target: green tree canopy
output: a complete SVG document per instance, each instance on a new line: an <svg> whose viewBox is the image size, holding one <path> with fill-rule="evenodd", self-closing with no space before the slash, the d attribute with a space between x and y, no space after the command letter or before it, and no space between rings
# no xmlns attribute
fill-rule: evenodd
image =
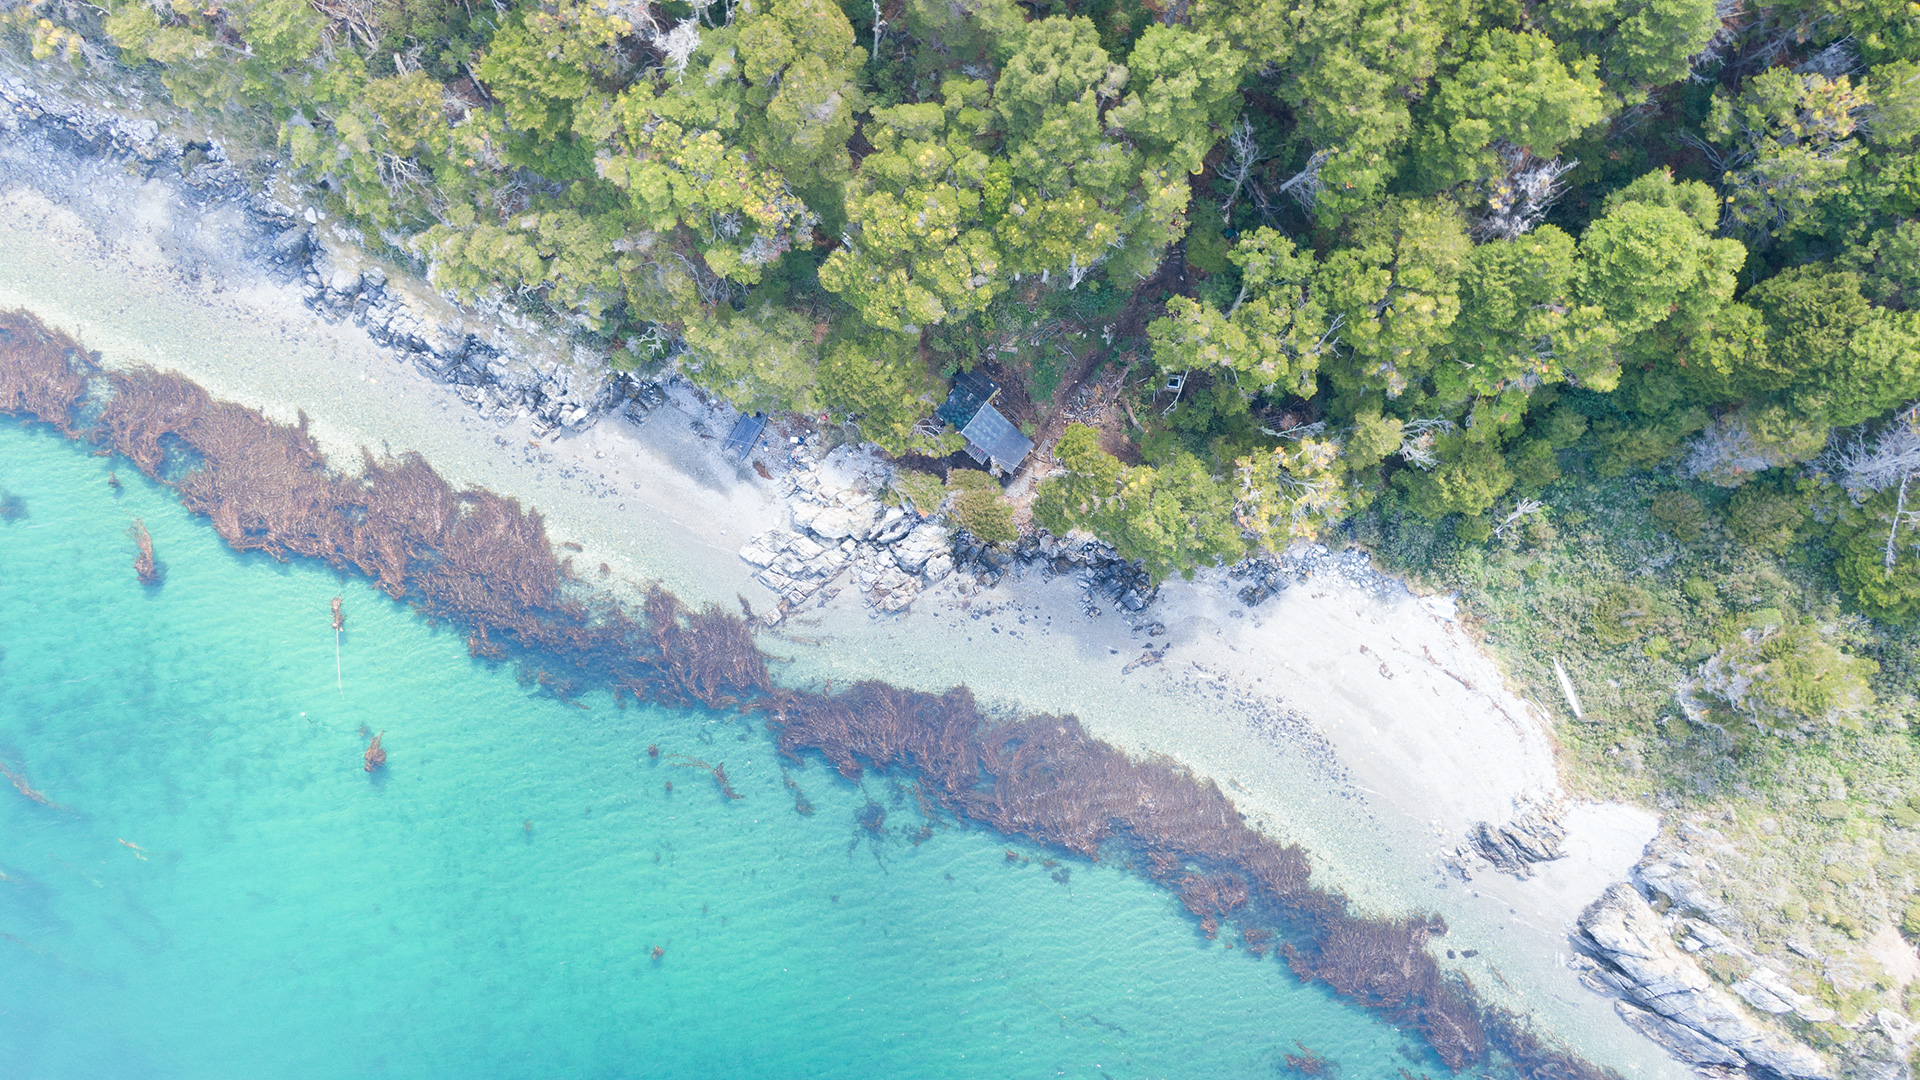
<svg viewBox="0 0 1920 1080"><path fill-rule="evenodd" d="M1676 184L1665 171L1648 174L1609 198L1603 215L1589 225L1578 247L1582 265L1581 301L1598 306L1626 342L1671 322L1687 326L1709 317L1732 296L1746 251L1737 241L1712 237L1718 218L1716 196L1705 185L1694 182Z"/></svg>
<svg viewBox="0 0 1920 1080"><path fill-rule="evenodd" d="M1769 378L1757 388L1780 391L1803 412L1822 415L1832 424L1846 426L1871 418L1920 395L1920 343L1913 312L1892 312L1872 307L1863 294L1859 274L1825 265L1809 265L1786 270L1753 289L1748 299L1761 312L1768 330Z"/></svg>
<svg viewBox="0 0 1920 1080"><path fill-rule="evenodd" d="M871 325L897 331L932 326L983 310L1006 286L1007 271L990 221L996 210L1004 210L1010 185L1004 168L996 175L987 152L986 84L973 80L949 78L944 85L944 101L876 108L864 130L873 147L847 191L848 243L831 253L821 268L820 282L848 302ZM1001 201L997 208L987 203L994 196Z"/></svg>
<svg viewBox="0 0 1920 1080"><path fill-rule="evenodd" d="M1570 381L1592 390L1609 391L1618 383L1617 334L1598 304L1582 304L1574 297L1581 278L1574 239L1550 224L1509 241L1493 240L1473 247L1460 281L1461 311L1444 350L1450 361L1435 368L1436 397L1443 402L1460 402L1517 384L1531 388Z"/></svg>
<svg viewBox="0 0 1920 1080"><path fill-rule="evenodd" d="M1721 20L1715 0L1629 0L1623 4L1610 0L1550 0L1537 11L1540 24L1555 40L1576 45L1582 53L1599 57L1602 75L1622 90L1663 86L1687 75L1690 58L1701 52L1720 27Z"/></svg>
<svg viewBox="0 0 1920 1080"><path fill-rule="evenodd" d="M1164 156L1173 167L1190 174L1202 171L1207 153L1218 140L1220 129L1240 111L1241 101L1238 91L1244 60L1225 40L1181 28L1155 25L1144 32L1128 56L1128 94L1124 102L1112 111L1108 122L1117 124L1149 151Z"/></svg>
<svg viewBox="0 0 1920 1080"><path fill-rule="evenodd" d="M959 437L936 424L926 423L938 403L942 386L920 359L914 338L855 325L829 340L819 366L819 397L821 404L847 422L855 423L864 438L894 456L917 452L939 457L958 451Z"/></svg>
<svg viewBox="0 0 1920 1080"><path fill-rule="evenodd" d="M1227 255L1240 272L1243 287L1232 307L1224 313L1208 302L1185 297L1169 298L1166 317L1154 321L1148 329L1158 369L1169 373L1208 370L1231 374L1241 391L1249 397L1274 390L1310 397L1320 360L1331 351L1334 329L1326 311L1313 295L1312 282L1316 268L1311 252L1298 253L1292 241L1271 229L1261 228L1242 238Z"/></svg>
<svg viewBox="0 0 1920 1080"><path fill-rule="evenodd" d="M1351 352L1347 362L1331 369L1336 381L1349 387L1381 390L1395 398L1418 384L1431 372L1437 348L1442 347L1460 310L1459 285L1471 251L1463 216L1456 205L1445 199L1392 198L1356 220L1348 243L1327 256L1314 282L1320 302L1340 319L1342 339Z"/></svg>
<svg viewBox="0 0 1920 1080"><path fill-rule="evenodd" d="M1123 558L1141 561L1152 579L1158 581L1177 571L1189 574L1198 566L1238 557L1246 548L1233 515L1234 499L1230 487L1215 480L1197 457L1178 451L1160 466L1125 466L1099 448L1096 433L1082 425L1071 425L1054 450L1066 473L1043 480L1035 501L1035 519L1058 534L1082 527L1109 541Z"/></svg>
<svg viewBox="0 0 1920 1080"><path fill-rule="evenodd" d="M1419 173L1430 188L1437 191L1460 183L1491 179L1506 169L1498 148L1517 147L1545 159L1603 117L1603 96L1590 56L1568 63L1562 60L1554 43L1544 35L1495 29L1477 39L1466 62L1438 82L1416 150Z"/></svg>

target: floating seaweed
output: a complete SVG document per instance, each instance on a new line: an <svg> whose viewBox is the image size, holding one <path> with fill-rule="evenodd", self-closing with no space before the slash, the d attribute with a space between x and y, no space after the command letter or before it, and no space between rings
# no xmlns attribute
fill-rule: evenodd
<svg viewBox="0 0 1920 1080"><path fill-rule="evenodd" d="M0 412L33 417L72 437L77 435L72 422L75 410L86 395L92 362L80 352L79 346L64 334L46 329L39 321L21 311L0 318L0 379Z"/></svg>
<svg viewBox="0 0 1920 1080"><path fill-rule="evenodd" d="M668 755L669 762L679 767L696 768L709 772L714 778L723 795L731 801L743 798L731 785L724 769L724 763L716 765L681 754ZM667 790L672 790L670 781Z"/></svg>
<svg viewBox="0 0 1920 1080"><path fill-rule="evenodd" d="M384 730L374 735L364 754L364 770L371 774L383 768L386 764L387 754L382 745Z"/></svg>
<svg viewBox="0 0 1920 1080"><path fill-rule="evenodd" d="M789 773L783 767L782 772L783 785L791 791L794 797L796 813L802 816L812 816L816 811L815 807Z"/></svg>
<svg viewBox="0 0 1920 1080"><path fill-rule="evenodd" d="M1525 1019L1505 1009L1494 1008L1487 1011L1486 1026L1490 1040L1508 1060L1525 1064L1525 1075L1531 1080L1611 1080L1615 1074L1600 1068L1562 1049L1549 1045L1528 1028Z"/></svg>
<svg viewBox="0 0 1920 1080"><path fill-rule="evenodd" d="M24 768L17 772L4 761L0 761L0 776L4 776L22 796L39 805L52 809L63 809L59 805L53 802L45 795L31 786L24 774Z"/></svg>
<svg viewBox="0 0 1920 1080"><path fill-rule="evenodd" d="M144 586L157 586L162 580L162 573L155 561L151 537L140 518L135 518L129 528L128 533L137 546L137 554L133 564L139 580Z"/></svg>
<svg viewBox="0 0 1920 1080"><path fill-rule="evenodd" d="M1609 1075L1539 1042L1476 1002L1470 983L1441 973L1426 944L1446 930L1438 919L1373 920L1351 913L1344 897L1315 886L1303 851L1271 840L1247 825L1218 787L1163 759L1136 760L1090 736L1072 716L989 717L964 686L931 694L869 681L835 692L775 688L748 621L710 605L696 612L656 586L635 612L573 584L538 515L491 491L454 489L416 454L378 458L364 451L357 475L330 470L302 415L295 425L276 424L252 409L215 400L183 377L144 370L105 372L75 343L24 313L0 314L0 412L40 421L130 460L146 476L174 488L188 510L207 516L229 546L282 559L310 558L362 575L427 618L460 623L476 658L506 659L668 706L750 710L765 717L781 754L795 762L816 753L850 779L869 769L913 779L923 810L989 826L1002 835L1091 860L1118 859L1176 894L1208 936L1230 921L1257 955L1275 946L1294 973L1419 1034L1450 1069L1487 1065L1497 1052L1520 1074L1551 1080L1584 1080ZM721 768L686 758L673 763L710 770L725 796L737 799ZM369 773L385 760L376 735L366 754ZM90 397L89 379L106 392Z"/></svg>
<svg viewBox="0 0 1920 1080"><path fill-rule="evenodd" d="M1289 1070L1307 1076L1321 1076L1329 1070L1329 1062L1315 1053L1298 1040L1295 1040L1295 1046L1301 1052L1297 1055L1292 1053L1283 1053Z"/></svg>

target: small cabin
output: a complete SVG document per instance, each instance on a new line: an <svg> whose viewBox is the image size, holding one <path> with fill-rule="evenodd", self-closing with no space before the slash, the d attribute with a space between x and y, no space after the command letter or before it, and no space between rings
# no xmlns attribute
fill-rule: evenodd
<svg viewBox="0 0 1920 1080"><path fill-rule="evenodd" d="M768 418L763 412L749 415L740 415L724 442L722 451L744 461L752 452L768 423Z"/></svg>
<svg viewBox="0 0 1920 1080"><path fill-rule="evenodd" d="M956 376L948 400L936 410L936 416L958 430L966 442L966 452L978 464L990 464L1007 474L1016 471L1033 448L1033 442L1026 437L991 404L999 389L996 383L979 372L965 372Z"/></svg>

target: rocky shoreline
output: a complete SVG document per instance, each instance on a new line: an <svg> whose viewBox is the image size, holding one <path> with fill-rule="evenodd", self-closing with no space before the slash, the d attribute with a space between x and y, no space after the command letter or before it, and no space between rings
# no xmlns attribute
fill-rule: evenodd
<svg viewBox="0 0 1920 1080"><path fill-rule="evenodd" d="M304 303L324 320L354 322L401 361L456 387L456 393L486 419L529 418L541 435L563 427L577 430L619 403L634 402L640 414L664 396L635 379L610 377L598 359L573 355L578 347L561 338L549 338L540 352L515 346L539 329L504 307L449 319L390 283L386 271L357 253L357 234L338 226L314 206L293 207L270 194L276 162L262 161L267 176L248 176L219 141L184 142L150 119L131 118L31 86L17 75L0 72L0 136L24 146L47 171L57 171L61 155L127 165L145 179L177 178L177 191L202 208L220 204L242 211L254 235L243 256L286 281L301 281Z"/></svg>
<svg viewBox="0 0 1920 1080"><path fill-rule="evenodd" d="M1158 592L1138 565L1121 558L1110 545L1088 537L1056 538L1042 528L1026 533L1015 546L988 545L942 523L936 511L923 512L891 489L892 467L847 444L820 455L804 440L787 452L775 483L792 516L792 528L769 531L753 538L740 552L741 558L759 568L757 580L782 598L777 618L811 601L824 606L851 584L869 606L884 614L907 610L923 591L958 572L971 578L972 587L991 587L1017 567L1040 567L1054 574L1077 573L1083 588L1083 611L1096 614L1104 601L1132 614L1144 611Z"/></svg>

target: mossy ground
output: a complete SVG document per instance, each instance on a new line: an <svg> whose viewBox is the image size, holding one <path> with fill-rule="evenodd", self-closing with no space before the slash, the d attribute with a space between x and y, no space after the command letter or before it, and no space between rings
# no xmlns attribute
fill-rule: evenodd
<svg viewBox="0 0 1920 1080"><path fill-rule="evenodd" d="M1746 945L1790 969L1796 985L1851 1021L1887 1006L1907 1011L1897 972L1869 955L1869 940L1902 922L1920 887L1920 747L1915 672L1920 663L1920 634L1911 626L1884 625L1847 610L1828 569L1820 507L1811 507L1788 537L1778 535L1782 515L1754 509L1766 487L1739 494L1657 473L1612 479L1573 475L1542 493L1546 508L1485 545L1463 542L1443 526L1381 513L1355 523L1354 536L1388 566L1428 588L1458 591L1462 607L1516 685L1553 717L1568 781L1580 793L1641 803L1664 813L1666 831L1686 849L1703 884L1718 891L1746 926ZM1829 642L1880 665L1870 680L1877 702L1854 721L1781 735L1726 712L1688 715L1678 690L1720 646L1747 629L1807 619ZM1558 658L1577 686L1585 720L1575 720L1552 668ZM1747 968L1724 957L1714 975L1730 984L1745 976ZM1815 1043L1844 1039L1845 1031L1803 1025ZM1794 485L1775 482L1770 498L1795 498ZM1920 917L1902 932L1920 937Z"/></svg>

